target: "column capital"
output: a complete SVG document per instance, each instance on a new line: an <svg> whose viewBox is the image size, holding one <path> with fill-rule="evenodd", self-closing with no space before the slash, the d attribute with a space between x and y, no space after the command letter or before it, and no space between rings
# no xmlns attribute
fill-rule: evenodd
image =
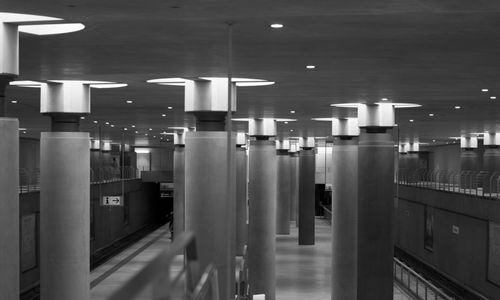
<svg viewBox="0 0 500 300"><path fill-rule="evenodd" d="M258 118L254 119L250 119L249 122L249 134L250 136L254 136L271 137L276 135L277 129L276 121L274 119L266 118Z"/></svg>
<svg viewBox="0 0 500 300"><path fill-rule="evenodd" d="M478 147L478 140L476 136L461 136L460 141L460 147L463 149L474 149Z"/></svg>
<svg viewBox="0 0 500 300"><path fill-rule="evenodd" d="M41 95L40 112L43 114L70 114L83 115L90 114L90 84L86 82L74 81L62 81L58 82L47 82L41 84Z"/></svg>
<svg viewBox="0 0 500 300"><path fill-rule="evenodd" d="M500 134L499 134L495 132L484 132L484 138L483 142L484 146L494 147L495 146L499 146L500 144Z"/></svg>
<svg viewBox="0 0 500 300"><path fill-rule="evenodd" d="M360 128L379 127L386 128L390 128L394 127L395 123L395 106L391 103L381 103L377 104L360 104L358 107L358 120Z"/></svg>
<svg viewBox="0 0 500 300"><path fill-rule="evenodd" d="M174 133L174 147L175 145L184 146L185 144L185 132L183 131L178 131Z"/></svg>
<svg viewBox="0 0 500 300"><path fill-rule="evenodd" d="M209 80L185 80L185 112L228 112L228 78L214 78ZM231 109L234 113L236 110L236 83L231 83Z"/></svg>
<svg viewBox="0 0 500 300"><path fill-rule="evenodd" d="M332 135L335 137L350 137L359 136L360 132L358 124L358 119L356 118L334 118L336 117L332 118Z"/></svg>

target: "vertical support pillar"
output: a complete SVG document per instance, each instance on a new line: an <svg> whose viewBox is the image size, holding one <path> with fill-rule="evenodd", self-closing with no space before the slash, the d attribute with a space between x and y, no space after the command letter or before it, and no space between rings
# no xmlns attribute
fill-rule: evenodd
<svg viewBox="0 0 500 300"><path fill-rule="evenodd" d="M332 292L331 300L341 299L350 300L357 300L357 251L358 193L358 139L359 131L357 119L351 118L334 118L332 121L332 134L335 138L332 153L333 158L332 163L333 178L332 185Z"/></svg>
<svg viewBox="0 0 500 300"><path fill-rule="evenodd" d="M88 300L90 288L89 245L90 235L89 231L90 221L90 171L89 133L78 132L80 116L90 113L90 87L86 84L72 82L64 83L43 84L41 94L41 112L51 117L52 125L52 132L43 132L41 136L40 175L41 179L40 202L40 220L41 300L61 300L65 299Z"/></svg>
<svg viewBox="0 0 500 300"><path fill-rule="evenodd" d="M394 142L390 131L394 124L394 108L391 104L385 105L360 105L358 109L359 125L362 131L359 138L358 161L358 234L357 262L358 266L357 275L357 300L367 300L371 299L388 300L393 298L393 253L394 241L393 226L394 204Z"/></svg>
<svg viewBox="0 0 500 300"><path fill-rule="evenodd" d="M3 108L5 93L5 88L9 81L4 76L0 76L0 166L0 243L1 247L0 256L0 294L6 299L19 299L19 280L20 276L19 255L19 154L19 132L18 134L19 123L17 119L10 118L6 118Z"/></svg>
<svg viewBox="0 0 500 300"><path fill-rule="evenodd" d="M247 206L247 157L246 148L242 147L246 144L246 137L245 133L237 133L236 151L235 155L236 163L236 255L241 257L244 253L244 248L248 241L247 214L248 211Z"/></svg>
<svg viewBox="0 0 500 300"><path fill-rule="evenodd" d="M299 226L298 239L299 245L315 245L315 153L314 149L315 143L314 138L305 138L300 140L302 144L301 145L299 168L300 175L299 176L299 192L298 215Z"/></svg>
<svg viewBox="0 0 500 300"><path fill-rule="evenodd" d="M173 238L177 237L180 233L184 231L185 221L185 184L185 132L178 132L174 134L173 171L174 195L173 211L174 221L173 227L174 229L173 234Z"/></svg>
<svg viewBox="0 0 500 300"><path fill-rule="evenodd" d="M500 190L500 186L497 186L497 176L500 175L500 134L494 133L484 132L484 142L483 165L483 170L488 172L485 177L482 184L484 193L498 193Z"/></svg>
<svg viewBox="0 0 500 300"><path fill-rule="evenodd" d="M277 205L276 228L276 233L286 235L290 234L290 226L291 182L290 169L291 159L288 152L290 147L289 140L280 140L276 141L277 167L278 187L277 185Z"/></svg>
<svg viewBox="0 0 500 300"><path fill-rule="evenodd" d="M249 215L248 250L250 295L265 294L266 300L274 300L276 283L275 272L275 256L276 210L277 180L275 142L269 139L276 135L276 122L271 119L254 119L249 121L249 134L257 139L250 141L249 166Z"/></svg>
<svg viewBox="0 0 500 300"><path fill-rule="evenodd" d="M200 266L203 270L211 262L217 267L220 299L234 299L235 295L235 210L235 177L231 178L231 174L235 174L235 158L233 154L228 161L228 153L235 153L233 149L236 145L236 133L229 137L225 127L225 118L228 107L228 100L232 101L231 109L236 110L236 88L235 84L229 85L227 78L219 78L211 80L205 80L187 81L185 85L185 106L186 112L194 114L196 121L196 132L186 132L185 146L185 230L194 232L199 250ZM234 94L229 100L228 89Z"/></svg>
<svg viewBox="0 0 500 300"><path fill-rule="evenodd" d="M20 292L20 274L19 247L19 161L19 120L12 118L7 118L7 101L5 95L6 86L19 74L19 37L17 25L0 22L0 243L1 247L0 254L0 296L6 299L18 299Z"/></svg>
<svg viewBox="0 0 500 300"><path fill-rule="evenodd" d="M476 183L472 175L472 171L477 171L479 168L479 156L476 150L478 146L478 142L477 137L473 136L462 136L461 138L460 147L461 145L460 162L461 173L460 180L460 187L466 189L472 188L476 188Z"/></svg>
<svg viewBox="0 0 500 300"><path fill-rule="evenodd" d="M289 153L290 157L290 180L291 188L290 218L291 222L295 223L295 227L298 227L298 210L299 188L299 149L298 145L294 143L290 145L290 149Z"/></svg>

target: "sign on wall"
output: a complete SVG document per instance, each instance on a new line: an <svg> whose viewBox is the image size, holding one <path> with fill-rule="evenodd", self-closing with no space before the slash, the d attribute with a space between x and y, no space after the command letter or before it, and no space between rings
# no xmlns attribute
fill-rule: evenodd
<svg viewBox="0 0 500 300"><path fill-rule="evenodd" d="M121 196L103 196L102 199L101 205L104 206L121 206L123 205L122 198Z"/></svg>

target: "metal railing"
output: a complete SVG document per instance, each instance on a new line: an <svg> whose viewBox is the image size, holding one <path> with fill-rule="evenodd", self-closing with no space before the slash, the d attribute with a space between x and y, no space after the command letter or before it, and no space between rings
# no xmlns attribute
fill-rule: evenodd
<svg viewBox="0 0 500 300"><path fill-rule="evenodd" d="M247 259L248 261L247 245L244 246L243 258L239 267L239 270L238 275L236 279L236 290L237 288L236 300L246 300L250 299L249 288L248 272L248 268Z"/></svg>
<svg viewBox="0 0 500 300"><path fill-rule="evenodd" d="M394 280L403 287L415 297L422 300L452 300L455 299L447 295L440 289L427 280L410 268L405 264L396 258L394 258L393 269Z"/></svg>
<svg viewBox="0 0 500 300"><path fill-rule="evenodd" d="M217 271L213 265L209 265L204 272L200 275L196 244L194 234L190 232L182 232L167 248L151 261L142 269L109 297L108 300L122 300L145 299L160 300L182 299L205 300L219 300L219 296L217 276ZM173 269L175 263L179 258L183 260L181 269L177 271ZM174 275L172 279L170 275Z"/></svg>
<svg viewBox="0 0 500 300"><path fill-rule="evenodd" d="M141 171L138 169L130 166L117 168L107 167L94 169L90 168L90 183L93 184L106 183L126 180L139 179L141 175ZM26 169L22 168L19 173L19 194L34 192L40 190L40 169Z"/></svg>
<svg viewBox="0 0 500 300"><path fill-rule="evenodd" d="M398 176L398 183L402 185L414 186L420 188L441 190L450 192L466 194L493 199L500 199L500 174L496 172L480 171L467 171L431 169L399 169Z"/></svg>

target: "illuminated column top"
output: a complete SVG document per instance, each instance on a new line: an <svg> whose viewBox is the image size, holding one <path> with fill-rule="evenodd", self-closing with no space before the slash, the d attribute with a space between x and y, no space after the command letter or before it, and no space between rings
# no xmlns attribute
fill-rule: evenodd
<svg viewBox="0 0 500 300"><path fill-rule="evenodd" d="M287 139L278 139L280 140L276 140L276 149L279 150L285 150L289 151L291 147L290 146L290 141Z"/></svg>
<svg viewBox="0 0 500 300"><path fill-rule="evenodd" d="M315 147L315 141L314 137L301 137L303 138L299 138L299 144L300 148L305 149L310 149Z"/></svg>
<svg viewBox="0 0 500 300"><path fill-rule="evenodd" d="M484 146L488 147L492 147L499 146L500 144L500 134L499 134L495 132L493 133L487 132L484 133L484 138L483 142Z"/></svg>
<svg viewBox="0 0 500 300"><path fill-rule="evenodd" d="M246 134L245 132L237 132L236 141L236 145L241 147L242 146L246 145L247 141Z"/></svg>
<svg viewBox="0 0 500 300"><path fill-rule="evenodd" d="M478 140L476 136L461 136L460 143L460 147L463 149L474 149L478 147Z"/></svg>
<svg viewBox="0 0 500 300"><path fill-rule="evenodd" d="M356 118L332 118L332 135L335 137L350 137L359 136L360 132L358 124L358 119Z"/></svg>
<svg viewBox="0 0 500 300"><path fill-rule="evenodd" d="M208 80L185 80L185 112L228 112L228 78L215 78ZM231 82L231 110L236 112L236 84Z"/></svg>
<svg viewBox="0 0 500 300"><path fill-rule="evenodd" d="M277 129L277 125L275 120L273 119L264 118L261 118L257 119L250 119L249 122L249 136L271 137L276 136Z"/></svg>
<svg viewBox="0 0 500 300"><path fill-rule="evenodd" d="M177 131L179 132L175 132L173 136L174 136L174 145L184 146L185 144L185 132L183 131Z"/></svg>

